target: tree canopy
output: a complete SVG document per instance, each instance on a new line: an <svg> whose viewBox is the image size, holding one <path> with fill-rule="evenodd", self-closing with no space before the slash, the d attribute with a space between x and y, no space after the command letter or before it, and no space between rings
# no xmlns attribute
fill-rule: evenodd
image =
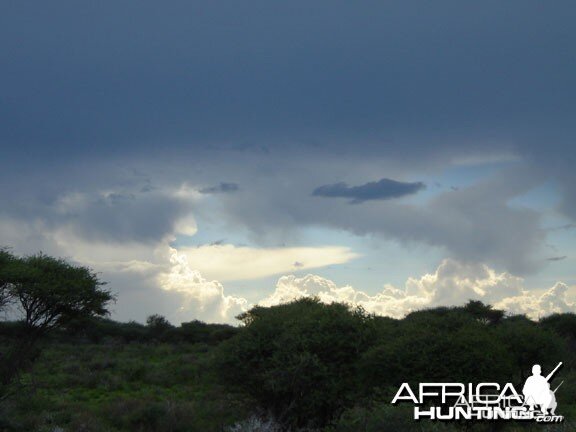
<svg viewBox="0 0 576 432"><path fill-rule="evenodd" d="M80 317L103 316L108 314L107 306L114 298L111 292L103 287L105 283L100 281L95 273L86 267L73 265L62 259L51 257L42 253L20 258L12 255L6 251L2 251L0 258L0 277L2 292L2 306L11 306L11 312L18 314L18 318L23 321L27 329L41 333Z"/></svg>
<svg viewBox="0 0 576 432"><path fill-rule="evenodd" d="M37 340L53 329L65 326L77 319L108 315L107 305L115 298L111 292L103 287L105 283L100 281L95 273L86 267L73 265L62 259L51 257L42 253L18 258L6 250L0 250L0 308L17 321L20 332L19 338L13 340L11 345L2 347L0 367L0 384L7 385L19 372L38 355Z"/></svg>

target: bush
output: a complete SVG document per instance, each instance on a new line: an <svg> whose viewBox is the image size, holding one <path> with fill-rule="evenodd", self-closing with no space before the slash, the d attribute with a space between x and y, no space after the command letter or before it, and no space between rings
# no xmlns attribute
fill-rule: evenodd
<svg viewBox="0 0 576 432"><path fill-rule="evenodd" d="M373 339L374 333L368 316L361 309L351 309L341 304L325 305L314 299L302 299L291 303L269 308L256 307L239 317L247 326L235 337L224 344L217 358L218 368L225 382L238 386L255 398L258 403L284 425L298 427L321 427L328 424L339 415L344 408L353 404L357 395L357 381L353 373L357 360Z"/></svg>
<svg viewBox="0 0 576 432"><path fill-rule="evenodd" d="M505 346L497 336L495 328L486 325L459 309L438 308L411 314L394 326L394 336L381 338L361 358L360 377L366 388L392 386L397 388L404 380L411 383L426 382L470 382L487 380L502 381L510 377L513 371L512 358Z"/></svg>

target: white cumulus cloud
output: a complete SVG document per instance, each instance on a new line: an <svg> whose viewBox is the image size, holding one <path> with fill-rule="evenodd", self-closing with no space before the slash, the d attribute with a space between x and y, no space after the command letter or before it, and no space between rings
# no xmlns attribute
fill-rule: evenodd
<svg viewBox="0 0 576 432"><path fill-rule="evenodd" d="M523 313L535 319L556 312L575 311L576 303L568 295L569 288L566 284L559 282L553 287L542 293L527 291L523 286L523 279L505 272L499 273L485 265L479 264L466 264L447 259L442 262L434 273L424 275L419 278L412 277L408 279L403 290L386 284L381 292L371 295L347 285L341 287L332 281L317 275L310 274L300 278L293 275L282 276L278 281L274 292L259 302L260 305L269 306L308 296L315 296L325 303L342 302L361 306L369 312L396 318L400 318L415 310L438 306L456 306L464 304L469 300L479 300L512 313Z"/></svg>
<svg viewBox="0 0 576 432"><path fill-rule="evenodd" d="M194 313L194 318L210 321L229 322L238 314L245 310L248 302L243 298L225 295L223 285L218 281L205 279L200 272L190 267L187 257L174 249L170 249L170 261L171 265L168 271L160 273L157 280L161 288L168 291L174 291L184 294L184 302L181 307L181 314Z"/></svg>
<svg viewBox="0 0 576 432"><path fill-rule="evenodd" d="M555 285L541 294L535 294L525 291L521 295L513 297L506 298L496 304L496 306L514 313L525 314L535 319L554 313L576 312L576 301L568 295L569 287L565 284L558 281Z"/></svg>

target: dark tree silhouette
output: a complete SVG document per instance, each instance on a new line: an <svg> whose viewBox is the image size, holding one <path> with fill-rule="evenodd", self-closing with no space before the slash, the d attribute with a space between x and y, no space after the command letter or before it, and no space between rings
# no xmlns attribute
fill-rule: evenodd
<svg viewBox="0 0 576 432"><path fill-rule="evenodd" d="M87 317L108 315L107 306L114 298L110 291L102 287L106 284L99 280L96 274L86 267L75 266L63 260L42 254L38 254L20 258L13 256L4 250L0 258L0 280L2 284L3 305L9 304L11 313L15 315L21 324L19 337L14 341L10 350L3 354L1 383L6 384L17 374L18 370L37 355L36 342L52 329L63 327L74 320Z"/></svg>

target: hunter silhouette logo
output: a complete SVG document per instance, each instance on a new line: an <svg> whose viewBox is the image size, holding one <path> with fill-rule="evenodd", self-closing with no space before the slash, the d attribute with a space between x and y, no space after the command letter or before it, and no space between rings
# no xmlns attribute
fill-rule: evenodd
<svg viewBox="0 0 576 432"><path fill-rule="evenodd" d="M414 420L424 419L445 421L450 420L509 420L532 421L540 423L558 423L563 421L564 417L555 413L557 408L556 393L563 381L552 391L549 383L562 365L562 361L545 377L541 375L541 365L535 364L532 368L532 374L526 381L520 394L511 382L502 386L498 383L483 382L475 384L450 382L446 383L420 383L416 394L408 383L403 383L398 390L391 403L394 405L403 401L411 401L414 405Z"/></svg>
<svg viewBox="0 0 576 432"><path fill-rule="evenodd" d="M532 376L529 377L524 385L522 392L525 398L525 402L530 408L532 410L539 408L543 414L548 414L555 415L555 411L557 406L555 395L556 390L562 385L563 381L552 391L550 389L550 381L553 376L562 365L561 361L552 372L547 376L545 378L541 376L541 367L537 364L532 367Z"/></svg>

